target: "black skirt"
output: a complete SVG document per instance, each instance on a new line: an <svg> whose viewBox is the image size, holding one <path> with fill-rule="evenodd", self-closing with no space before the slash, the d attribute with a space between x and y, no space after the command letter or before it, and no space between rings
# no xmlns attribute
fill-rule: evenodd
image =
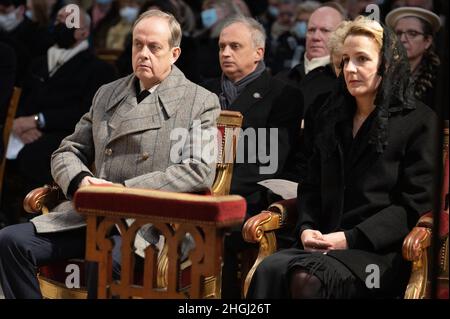
<svg viewBox="0 0 450 319"><path fill-rule="evenodd" d="M322 284L322 288L320 293L320 297L326 299L344 299L365 298L369 296L369 290L360 279L355 276L347 267L336 259L326 254L317 252L308 252L295 248L280 251L266 258L258 267L254 275L248 291L247 298L265 299L270 298L274 299L285 298L290 298L290 278L293 270L302 269L318 278Z"/></svg>

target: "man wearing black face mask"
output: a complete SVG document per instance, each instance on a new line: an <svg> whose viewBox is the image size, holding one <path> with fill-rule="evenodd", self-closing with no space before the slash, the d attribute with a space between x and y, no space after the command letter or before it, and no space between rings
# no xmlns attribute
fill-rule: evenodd
<svg viewBox="0 0 450 319"><path fill-rule="evenodd" d="M53 151L57 148L64 137L72 133L75 125L84 113L88 111L93 97L97 89L102 85L115 79L113 67L96 58L90 51L88 41L90 20L88 15L81 10L79 28L70 28L71 17L74 13L68 5L59 11L56 20L54 37L56 44L48 49L47 54L34 60L31 65L31 74L27 76L10 140L7 157L9 159L6 170L6 176L5 191L2 204L2 212L16 212L8 217L10 223L16 223L20 214L21 203L14 198L22 198L29 190L52 181L50 170L50 157ZM17 189L17 181L22 181L20 189Z"/></svg>
<svg viewBox="0 0 450 319"><path fill-rule="evenodd" d="M63 23L59 23L55 25L53 32L55 43L59 48L64 49L68 49L74 45L76 41L75 36L74 38L75 28L69 28Z"/></svg>

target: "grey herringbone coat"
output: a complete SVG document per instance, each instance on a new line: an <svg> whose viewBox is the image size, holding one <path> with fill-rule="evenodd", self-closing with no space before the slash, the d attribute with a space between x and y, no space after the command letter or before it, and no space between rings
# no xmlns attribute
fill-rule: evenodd
<svg viewBox="0 0 450 319"><path fill-rule="evenodd" d="M135 76L131 75L102 86L96 93L90 111L83 116L77 125L73 134L65 138L58 149L53 153L51 162L52 174L56 182L66 195L70 182L81 172L90 172L90 168L94 163L96 170L95 176L116 183L122 183L129 187L147 188L181 192L190 192L202 190L211 186L215 175L215 157L205 155L214 153L217 146L216 138L204 138L214 131L220 108L217 96L189 81L177 67L173 66L170 75L159 85L155 91L138 105L134 86ZM75 211L68 200L57 206L51 214L41 215L32 220L38 233L58 232L85 226L84 218ZM183 131L188 132L188 138L180 136Z"/></svg>

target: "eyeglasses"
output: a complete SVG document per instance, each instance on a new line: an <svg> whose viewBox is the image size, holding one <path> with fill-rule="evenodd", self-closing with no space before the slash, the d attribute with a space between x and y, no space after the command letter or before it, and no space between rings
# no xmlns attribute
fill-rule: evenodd
<svg viewBox="0 0 450 319"><path fill-rule="evenodd" d="M426 34L413 30L409 30L405 31L396 31L396 33L399 39L400 39L403 34L405 34L405 35L408 40L413 39L420 35L424 35Z"/></svg>

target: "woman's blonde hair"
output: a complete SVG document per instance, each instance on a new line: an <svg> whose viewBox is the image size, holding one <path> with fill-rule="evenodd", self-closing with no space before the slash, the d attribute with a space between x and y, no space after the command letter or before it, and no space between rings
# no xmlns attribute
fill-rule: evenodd
<svg viewBox="0 0 450 319"><path fill-rule="evenodd" d="M375 20L362 16L358 16L355 20L350 22L347 27L347 31L344 37L342 42L344 42L346 38L350 35L365 35L373 38L378 45L381 50L383 43L383 28L380 23Z"/></svg>
<svg viewBox="0 0 450 319"><path fill-rule="evenodd" d="M344 40L344 39L347 34L349 26L352 22L345 20L340 23L337 27L330 35L327 43L330 54L330 55L339 54L341 53Z"/></svg>

